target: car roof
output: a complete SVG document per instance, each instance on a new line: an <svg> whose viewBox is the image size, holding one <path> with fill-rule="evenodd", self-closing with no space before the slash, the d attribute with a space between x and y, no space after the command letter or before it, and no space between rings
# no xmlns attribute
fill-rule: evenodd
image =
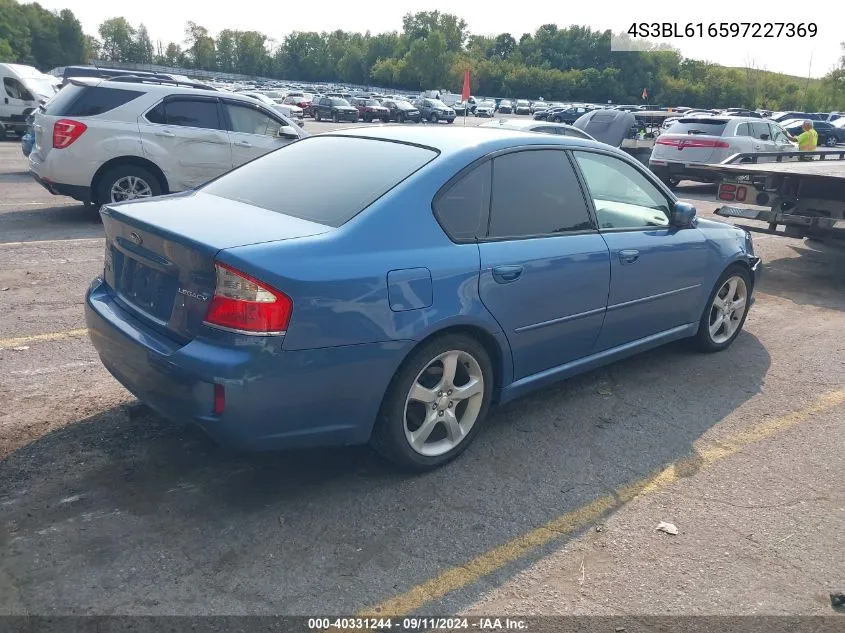
<svg viewBox="0 0 845 633"><path fill-rule="evenodd" d="M445 157L460 154L470 153L479 156L496 151L524 145L557 145L573 147L593 147L607 150L609 146L596 142L569 136L543 135L528 131L517 130L512 128L500 128L498 133L491 134L489 130L497 128L477 126L470 126L442 126L385 126L374 129L368 126L343 129L321 135L346 136L407 143L432 148ZM616 149L619 154L627 155Z"/></svg>

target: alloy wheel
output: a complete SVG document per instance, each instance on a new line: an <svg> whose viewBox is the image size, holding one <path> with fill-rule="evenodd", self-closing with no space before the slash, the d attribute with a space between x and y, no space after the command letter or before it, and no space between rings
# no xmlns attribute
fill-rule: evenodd
<svg viewBox="0 0 845 633"><path fill-rule="evenodd" d="M449 350L438 355L426 365L413 382L406 399L404 410L404 429L407 442L414 451L424 456L435 457L449 452L463 442L478 419L484 401L484 376L478 360L468 352L461 350Z"/></svg>
<svg viewBox="0 0 845 633"><path fill-rule="evenodd" d="M734 336L742 321L748 306L748 289L745 281L740 275L733 275L726 280L715 295L709 312L708 327L711 340L717 344L723 344Z"/></svg>
<svg viewBox="0 0 845 633"><path fill-rule="evenodd" d="M141 178L136 176L128 175L120 178L114 182L111 188L110 193L111 202L118 202L140 198L152 197L152 190L149 184Z"/></svg>

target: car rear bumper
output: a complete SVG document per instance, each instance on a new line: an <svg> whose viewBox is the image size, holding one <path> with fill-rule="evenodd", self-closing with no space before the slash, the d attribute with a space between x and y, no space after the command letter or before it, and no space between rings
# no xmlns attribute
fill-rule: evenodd
<svg viewBox="0 0 845 633"><path fill-rule="evenodd" d="M227 336L257 340L231 341L199 336L184 346L147 327L119 305L101 277L89 286L85 304L86 322L92 342L107 370L132 394L162 416L177 423L199 426L218 443L243 450L270 450L301 447L360 444L368 441L384 392L410 343L402 342L355 345L300 351L281 351L278 338ZM226 406L221 414L214 413L215 385L223 385Z"/></svg>
<svg viewBox="0 0 845 633"><path fill-rule="evenodd" d="M656 160L652 159L648 161L650 170L661 179L676 178L683 180L690 180L709 183L715 182L718 178L713 171L708 169L700 164L675 162L661 159Z"/></svg>
<svg viewBox="0 0 845 633"><path fill-rule="evenodd" d="M54 195L68 196L78 201L88 203L92 200L90 187L87 187L53 182L45 178L43 178L34 171L29 171L34 180L44 187L48 191Z"/></svg>

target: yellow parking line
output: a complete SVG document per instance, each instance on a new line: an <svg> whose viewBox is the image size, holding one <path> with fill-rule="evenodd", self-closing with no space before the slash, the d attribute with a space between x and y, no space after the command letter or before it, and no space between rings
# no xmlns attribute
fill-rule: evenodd
<svg viewBox="0 0 845 633"><path fill-rule="evenodd" d="M87 334L88 330L84 328L57 332L49 333L26 336L14 338L0 339L0 349L18 347L34 343L62 340L67 338L83 336Z"/></svg>
<svg viewBox="0 0 845 633"><path fill-rule="evenodd" d="M359 617L394 617L406 615L450 593L468 586L560 537L571 534L593 523L608 511L620 508L623 504L638 496L652 493L668 486L680 478L708 467L748 446L810 420L814 416L827 412L845 402L845 390L838 390L822 395L806 408L775 418L763 420L716 442L709 442L692 456L674 462L663 470L651 476L615 490L613 494L602 497L586 505L558 517L544 525L474 558L461 566L452 568L429 580L418 585L403 593L359 613Z"/></svg>

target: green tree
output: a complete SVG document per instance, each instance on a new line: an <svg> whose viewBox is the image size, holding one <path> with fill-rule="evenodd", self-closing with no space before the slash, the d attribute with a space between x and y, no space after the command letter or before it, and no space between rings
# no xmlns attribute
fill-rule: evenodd
<svg viewBox="0 0 845 633"><path fill-rule="evenodd" d="M448 63L446 39L440 31L433 31L423 38L419 38L413 41L408 52L405 57L406 66L411 69L420 89L438 89L446 79Z"/></svg>
<svg viewBox="0 0 845 633"><path fill-rule="evenodd" d="M153 62L154 48L145 24L140 24L136 32L134 52L134 61L141 63L150 64Z"/></svg>
<svg viewBox="0 0 845 633"><path fill-rule="evenodd" d="M57 29L59 46L62 51L62 65L80 64L87 62L86 53L86 37L84 34L80 23L73 13L68 9L64 9L59 13Z"/></svg>
<svg viewBox="0 0 845 633"><path fill-rule="evenodd" d="M187 51L186 52L192 66L197 69L212 70L216 68L216 52L213 38L211 38L206 28L199 25L192 21L186 23L185 31Z"/></svg>
<svg viewBox="0 0 845 633"><path fill-rule="evenodd" d="M100 24L98 30L101 40L101 52L103 59L117 62L134 61L135 53L135 47L136 29L129 24L124 17L116 17L107 20Z"/></svg>
<svg viewBox="0 0 845 633"><path fill-rule="evenodd" d="M418 39L426 39L435 32L441 33L445 43L445 50L452 52L461 51L468 36L467 24L464 20L451 14L443 13L435 10L406 14L403 18L403 31L408 40L412 42Z"/></svg>

